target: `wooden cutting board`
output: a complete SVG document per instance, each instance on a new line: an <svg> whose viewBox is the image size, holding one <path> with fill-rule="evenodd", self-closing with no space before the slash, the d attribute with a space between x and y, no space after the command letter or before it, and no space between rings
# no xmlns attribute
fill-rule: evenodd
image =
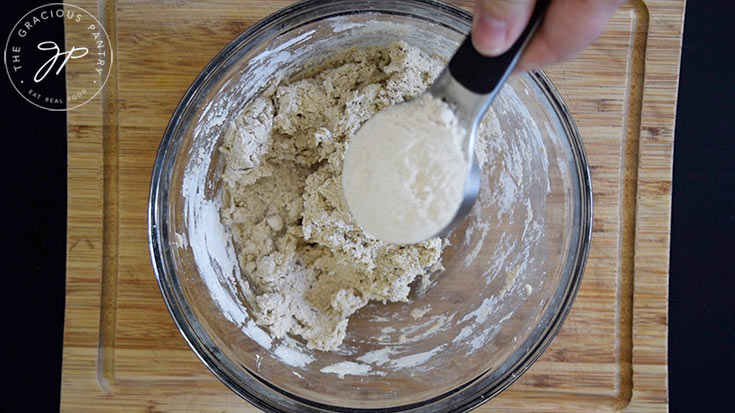
<svg viewBox="0 0 735 413"><path fill-rule="evenodd" d="M61 407L62 411L256 411L211 375L182 339L165 307L154 277L147 246L146 209L151 169L163 131L180 97L205 64L228 42L258 20L290 3L285 1L226 0L200 1L172 0L78 0L73 3L98 14L112 40L115 62L104 92L88 104L68 112L68 218L66 306ZM685 0L634 0L620 8L603 36L576 60L547 70L576 119L589 157L594 191L594 220L590 255L579 294L562 330L541 358L510 388L477 411L492 411L667 410L667 332L668 268L673 138ZM80 81L71 67L66 74L69 90ZM455 2L470 11L473 1Z"/></svg>

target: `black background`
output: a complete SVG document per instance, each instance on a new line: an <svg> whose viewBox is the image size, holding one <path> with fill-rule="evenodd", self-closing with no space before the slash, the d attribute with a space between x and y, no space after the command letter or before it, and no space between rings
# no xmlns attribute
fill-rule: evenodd
<svg viewBox="0 0 735 413"><path fill-rule="evenodd" d="M2 284L2 354L4 361L3 401L0 405L0 410L10 412L46 412L59 410L65 282L66 158L66 112L52 112L36 107L17 94L3 68L0 81L2 105L2 160L3 204L8 205L4 213L7 230L3 231L8 247L3 248L7 264L4 278L9 282ZM4 2L1 17L0 34L3 48L12 28L22 16L36 7L50 1L23 1ZM36 31L46 31L46 39L63 45L63 19L56 22L40 25ZM64 97L64 71L58 77L50 73L44 81L46 90L61 90Z"/></svg>
<svg viewBox="0 0 735 413"><path fill-rule="evenodd" d="M731 23L735 5L728 1L697 2L689 0L686 13L676 129L671 244L669 343L670 408L671 412L716 411L731 405L735 374L735 317L732 302L735 295L735 137L735 84L733 70L735 29ZM55 411L59 409L65 281L66 157L66 115L37 108L19 97L3 73L0 83L2 89L4 150L3 171L6 236L7 283L3 283L3 329L2 348L4 375L2 411L19 412ZM46 2L34 0L4 4L0 29L4 41L17 20L28 11ZM44 25L50 39L63 39L62 21L55 27ZM63 89L63 74L54 81Z"/></svg>

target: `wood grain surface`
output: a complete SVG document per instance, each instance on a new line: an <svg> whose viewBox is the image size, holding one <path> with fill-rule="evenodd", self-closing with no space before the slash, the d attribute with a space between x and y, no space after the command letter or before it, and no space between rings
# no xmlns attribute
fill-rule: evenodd
<svg viewBox="0 0 735 413"><path fill-rule="evenodd" d="M222 47L255 22L292 2L239 0L188 1L134 0L101 1L81 0L73 3L97 14L109 33L116 58L105 91L88 104L68 112L68 182L67 279L61 411L257 411L219 382L196 357L180 335L166 309L157 286L148 253L146 218L150 174L161 136L178 101L195 76ZM547 72L568 105L582 135L590 162L594 193L594 221L590 255L579 294L563 328L546 352L514 385L476 411L569 411L590 410L667 411L667 318L669 237L673 139L684 6L684 0L637 0L622 6L601 38L573 61L550 68ZM67 71L68 88L82 82L71 65ZM470 11L473 1L456 1Z"/></svg>

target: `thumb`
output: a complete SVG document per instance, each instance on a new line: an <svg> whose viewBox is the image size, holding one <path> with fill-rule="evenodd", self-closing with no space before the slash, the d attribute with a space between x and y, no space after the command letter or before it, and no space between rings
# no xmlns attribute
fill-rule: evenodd
<svg viewBox="0 0 735 413"><path fill-rule="evenodd" d="M472 30L472 42L475 48L480 54L493 57L500 55L508 50L521 34L528 21L536 0L477 0L476 4Z"/></svg>

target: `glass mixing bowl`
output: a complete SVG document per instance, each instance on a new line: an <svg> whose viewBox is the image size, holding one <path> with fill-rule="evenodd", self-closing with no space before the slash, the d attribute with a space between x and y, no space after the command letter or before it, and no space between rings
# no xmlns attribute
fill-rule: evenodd
<svg viewBox="0 0 735 413"><path fill-rule="evenodd" d="M153 171L149 208L149 242L156 276L165 301L181 333L204 364L231 389L251 403L267 411L463 411L477 406L505 389L537 359L556 334L569 310L580 282L588 250L591 227L591 187L584 150L573 121L551 82L541 70L511 77L493 106L497 130L477 151L485 160L480 197L468 219L451 233L442 261L445 268L416 283L407 303L370 304L351 317L346 338L338 352L309 351L298 338L274 339L253 321L240 279L247 277L238 266L234 243L220 220L219 205L222 196L220 147L224 129L246 104L280 74L293 72L304 64L352 46L387 45L399 39L448 59L470 29L471 15L455 7L436 1L401 0L385 1L304 1L271 15L233 40L201 72L179 103L164 134Z"/></svg>

